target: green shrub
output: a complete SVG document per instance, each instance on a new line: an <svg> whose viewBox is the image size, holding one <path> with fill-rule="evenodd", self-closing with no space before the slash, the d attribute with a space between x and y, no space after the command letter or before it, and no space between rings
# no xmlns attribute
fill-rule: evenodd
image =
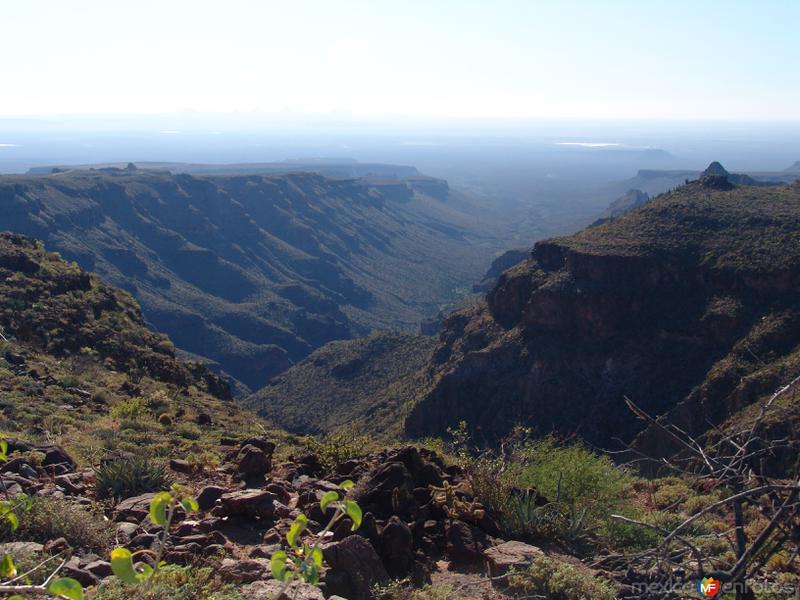
<svg viewBox="0 0 800 600"><path fill-rule="evenodd" d="M28 499L20 510L20 527L12 534L8 528L0 529L0 537L5 541L13 540L38 542L43 544L51 540L63 537L73 547L87 549L102 554L109 548L113 540L114 529L110 522L104 520L101 513L81 507L62 499L35 496Z"/></svg>
<svg viewBox="0 0 800 600"><path fill-rule="evenodd" d="M631 552L639 551L655 547L663 537L659 532L649 527L615 519L610 519L603 525L602 534L608 544L616 550ZM632 511L623 511L624 515L644 522L648 521Z"/></svg>
<svg viewBox="0 0 800 600"><path fill-rule="evenodd" d="M183 423L178 426L176 430L177 434L181 437L188 440L197 440L201 437L202 433L199 427L193 424L189 423Z"/></svg>
<svg viewBox="0 0 800 600"><path fill-rule="evenodd" d="M166 565L154 577L153 585L146 597L149 600L242 600L243 596L231 585L224 584L211 568L187 567L171 565ZM129 600L137 596L141 589L125 584L116 578L99 586L93 598L97 600Z"/></svg>
<svg viewBox="0 0 800 600"><path fill-rule="evenodd" d="M166 465L141 457L135 457L128 459L122 459L111 461L101 466L96 472L96 496L101 499L108 499L119 500L149 492L152 492L169 488L173 481L168 472Z"/></svg>
<svg viewBox="0 0 800 600"><path fill-rule="evenodd" d="M689 487L686 483L681 481L677 483L671 483L661 486L653 495L655 505L660 509L665 509L674 505L678 505L688 498L692 493Z"/></svg>
<svg viewBox="0 0 800 600"><path fill-rule="evenodd" d="M122 401L113 406L110 412L111 416L116 419L132 421L138 420L150 415L150 410L145 400L139 397L134 397Z"/></svg>
<svg viewBox="0 0 800 600"><path fill-rule="evenodd" d="M528 440L524 431L519 431L520 438L506 445L507 451L501 458L486 452L473 459L456 449L467 472L475 496L495 517L506 534L525 539L547 538L565 542L577 551L583 550L596 530L604 524L612 513L621 507L630 478L607 458L596 454L580 444L561 445L551 438L540 440Z"/></svg>
<svg viewBox="0 0 800 600"><path fill-rule="evenodd" d="M606 456L599 456L581 444L560 445L552 438L527 442L518 450L516 460L510 465L508 476L521 488L533 487L551 501L557 501L580 510L586 509L590 518L603 518L621 505L629 477Z"/></svg>
<svg viewBox="0 0 800 600"><path fill-rule="evenodd" d="M613 600L617 598L616 591L609 582L596 578L578 567L547 557L536 557L527 570L513 573L509 577L509 586L513 592L535 596L544 597L550 600Z"/></svg>
<svg viewBox="0 0 800 600"><path fill-rule="evenodd" d="M309 436L303 440L303 445L318 457L323 465L330 469L334 468L350 459L361 458L368 454L373 444L371 438L359 434L353 429L344 429L335 433L319 438Z"/></svg>

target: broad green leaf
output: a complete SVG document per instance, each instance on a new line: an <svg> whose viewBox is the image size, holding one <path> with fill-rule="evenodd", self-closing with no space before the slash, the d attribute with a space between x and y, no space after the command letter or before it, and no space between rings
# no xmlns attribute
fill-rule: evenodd
<svg viewBox="0 0 800 600"><path fill-rule="evenodd" d="M317 567L321 568L323 564L323 551L319 548L314 548L311 552L311 557L313 561L317 566Z"/></svg>
<svg viewBox="0 0 800 600"><path fill-rule="evenodd" d="M274 579L285 583L292 575L292 573L288 571L286 563L287 561L287 554L283 551L278 551L273 554L271 558L271 572Z"/></svg>
<svg viewBox="0 0 800 600"><path fill-rule="evenodd" d="M350 518L353 522L352 531L354 531L360 527L362 520L362 513L361 509L358 504L354 501L350 500L345 500L344 504L346 513Z"/></svg>
<svg viewBox="0 0 800 600"><path fill-rule="evenodd" d="M0 440L0 461L5 462L9 461L7 456L8 450L8 444L6 440Z"/></svg>
<svg viewBox="0 0 800 600"><path fill-rule="evenodd" d="M349 480L345 480L345 481L339 484L339 488L344 490L348 490L352 489L355 485L353 481Z"/></svg>
<svg viewBox="0 0 800 600"><path fill-rule="evenodd" d="M291 526L289 531L287 534L287 541L292 548L296 548L301 535L306 528L308 523L308 519L304 514L300 514Z"/></svg>
<svg viewBox="0 0 800 600"><path fill-rule="evenodd" d="M166 492L157 493L150 504L150 517L152 522L157 525L162 526L166 524L167 518L167 510L173 499L170 493Z"/></svg>
<svg viewBox="0 0 800 600"><path fill-rule="evenodd" d="M339 500L339 494L334 491L330 491L325 493L320 501L320 506L323 513L327 510L327 508L330 504L332 502Z"/></svg>
<svg viewBox="0 0 800 600"><path fill-rule="evenodd" d="M139 580L134 566L131 552L125 548L115 548L111 553L111 565L113 574L125 583L133 585L137 584Z"/></svg>
<svg viewBox="0 0 800 600"><path fill-rule="evenodd" d="M50 594L71 600L83 600L84 596L82 587L80 583L74 579L70 578L60 578L51 582L47 589Z"/></svg>
<svg viewBox="0 0 800 600"><path fill-rule="evenodd" d="M5 554L0 561L0 578L7 579L16 577L17 573L17 569L12 557L8 554Z"/></svg>
<svg viewBox="0 0 800 600"><path fill-rule="evenodd" d="M13 595L6 599L9 600L27 600L21 596L17 595Z"/></svg>
<svg viewBox="0 0 800 600"><path fill-rule="evenodd" d="M181 500L181 504L183 508L186 513L198 512L200 510L199 505L196 499L192 497L187 496Z"/></svg>

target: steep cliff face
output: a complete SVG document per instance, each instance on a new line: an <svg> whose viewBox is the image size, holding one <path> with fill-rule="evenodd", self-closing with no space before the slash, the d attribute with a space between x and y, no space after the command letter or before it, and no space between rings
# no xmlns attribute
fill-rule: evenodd
<svg viewBox="0 0 800 600"><path fill-rule="evenodd" d="M728 379L749 368L740 359L748 338L770 321L785 343L764 343L758 360L774 363L800 343L796 326L800 285L800 184L725 190L711 189L696 181L610 222L567 237L537 243L530 258L504 273L483 304L451 316L445 324L428 373L430 381L405 423L410 436L439 433L465 419L479 437L494 441L518 422L542 432L577 433L593 442L609 446L616 437L630 441L643 425L625 407L626 396L653 414L662 415L697 394L706 398L707 409L697 416L704 432L710 422L720 423L759 397L755 394L733 401L734 381L714 386L715 370L728 357L732 364Z"/></svg>
<svg viewBox="0 0 800 600"><path fill-rule="evenodd" d="M477 277L492 248L470 243L472 220L459 213L457 203L424 196L402 181L374 182L350 178L334 179L312 174L209 176L174 175L157 171L110 169L0 178L0 228L28 234L109 282L129 291L141 304L146 321L169 335L179 349L207 360L250 387L258 387L326 342L362 335L374 328L417 329L420 320L454 297L458 288Z"/></svg>

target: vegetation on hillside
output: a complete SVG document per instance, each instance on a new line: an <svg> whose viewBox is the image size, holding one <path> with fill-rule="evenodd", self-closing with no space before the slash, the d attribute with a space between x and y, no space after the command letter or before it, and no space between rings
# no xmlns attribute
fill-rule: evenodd
<svg viewBox="0 0 800 600"><path fill-rule="evenodd" d="M426 186L415 185L416 193L403 182L379 182L346 178L333 179L310 173L212 176L173 175L165 171L99 169L0 178L0 230L8 229L35 237L85 269L98 273L106 282L129 291L141 304L147 321L169 336L178 348L210 362L254 390L328 341L356 337L376 328L417 329L421 320L458 296L460 290L480 275L480 268L502 241L482 236L477 244L464 243L476 237L474 219L466 215L463 203L425 195Z"/></svg>
<svg viewBox="0 0 800 600"><path fill-rule="evenodd" d="M295 433L316 434L331 434L346 427L368 433L370 437L388 440L399 437L403 417L420 384L421 370L428 362L435 343L432 338L400 333L375 333L364 338L329 343L284 373L272 379L269 384L248 398L246 405L287 430Z"/></svg>

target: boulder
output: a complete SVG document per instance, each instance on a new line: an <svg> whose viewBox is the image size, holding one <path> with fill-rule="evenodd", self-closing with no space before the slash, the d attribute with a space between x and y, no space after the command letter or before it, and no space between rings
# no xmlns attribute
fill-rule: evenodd
<svg viewBox="0 0 800 600"><path fill-rule="evenodd" d="M491 542L488 536L480 529L458 520L454 520L447 524L446 529L447 551L451 559L456 562L473 563L483 562L484 558L484 551L491 546Z"/></svg>
<svg viewBox="0 0 800 600"><path fill-rule="evenodd" d="M273 519L277 517L288 516L289 509L276 500L276 495L271 492L263 490L241 490L223 494L220 498L218 506L212 511L214 515L219 517L239 515L250 518Z"/></svg>
<svg viewBox="0 0 800 600"><path fill-rule="evenodd" d="M116 521L124 521L140 523L143 519L149 515L149 507L155 495L151 493L144 494L128 498L117 504L114 510L114 517Z"/></svg>
<svg viewBox="0 0 800 600"><path fill-rule="evenodd" d="M239 584L244 583L250 583L264 578L269 571L270 567L270 561L265 559L248 559L240 560L229 558L223 559L218 569L219 576L226 582Z"/></svg>
<svg viewBox="0 0 800 600"><path fill-rule="evenodd" d="M256 477L263 476L271 470L271 457L262 449L250 444L241 448L236 459L236 472L243 477Z"/></svg>
<svg viewBox="0 0 800 600"><path fill-rule="evenodd" d="M87 563L84 569L92 574L99 579L102 579L111 575L112 575L111 563L103 560L96 560L89 563Z"/></svg>
<svg viewBox="0 0 800 600"><path fill-rule="evenodd" d="M339 594L351 600L369 600L371 596L371 589L376 585L384 585L388 582L389 577L377 553L369 541L359 535L352 535L340 541L332 543L323 548L323 553L325 560L329 567L326 579L327 591L332 594Z"/></svg>
<svg viewBox="0 0 800 600"><path fill-rule="evenodd" d="M203 488L198 495L196 499L201 510L206 511L211 510L226 491L226 488L211 485Z"/></svg>
<svg viewBox="0 0 800 600"><path fill-rule="evenodd" d="M189 474L193 472L192 465L188 461L181 459L171 459L169 463L170 469L176 472L180 473Z"/></svg>
<svg viewBox="0 0 800 600"><path fill-rule="evenodd" d="M408 525L397 517L393 515L381 531L379 538L379 547L380 555L389 574L393 578L402 578L408 575L414 560L413 539L412 533Z"/></svg>
<svg viewBox="0 0 800 600"><path fill-rule="evenodd" d="M496 577L503 576L512 568L523 570L531 564L534 558L543 555L542 550L537 547L518 541L507 541L484 551L484 555L489 565L491 576Z"/></svg>

